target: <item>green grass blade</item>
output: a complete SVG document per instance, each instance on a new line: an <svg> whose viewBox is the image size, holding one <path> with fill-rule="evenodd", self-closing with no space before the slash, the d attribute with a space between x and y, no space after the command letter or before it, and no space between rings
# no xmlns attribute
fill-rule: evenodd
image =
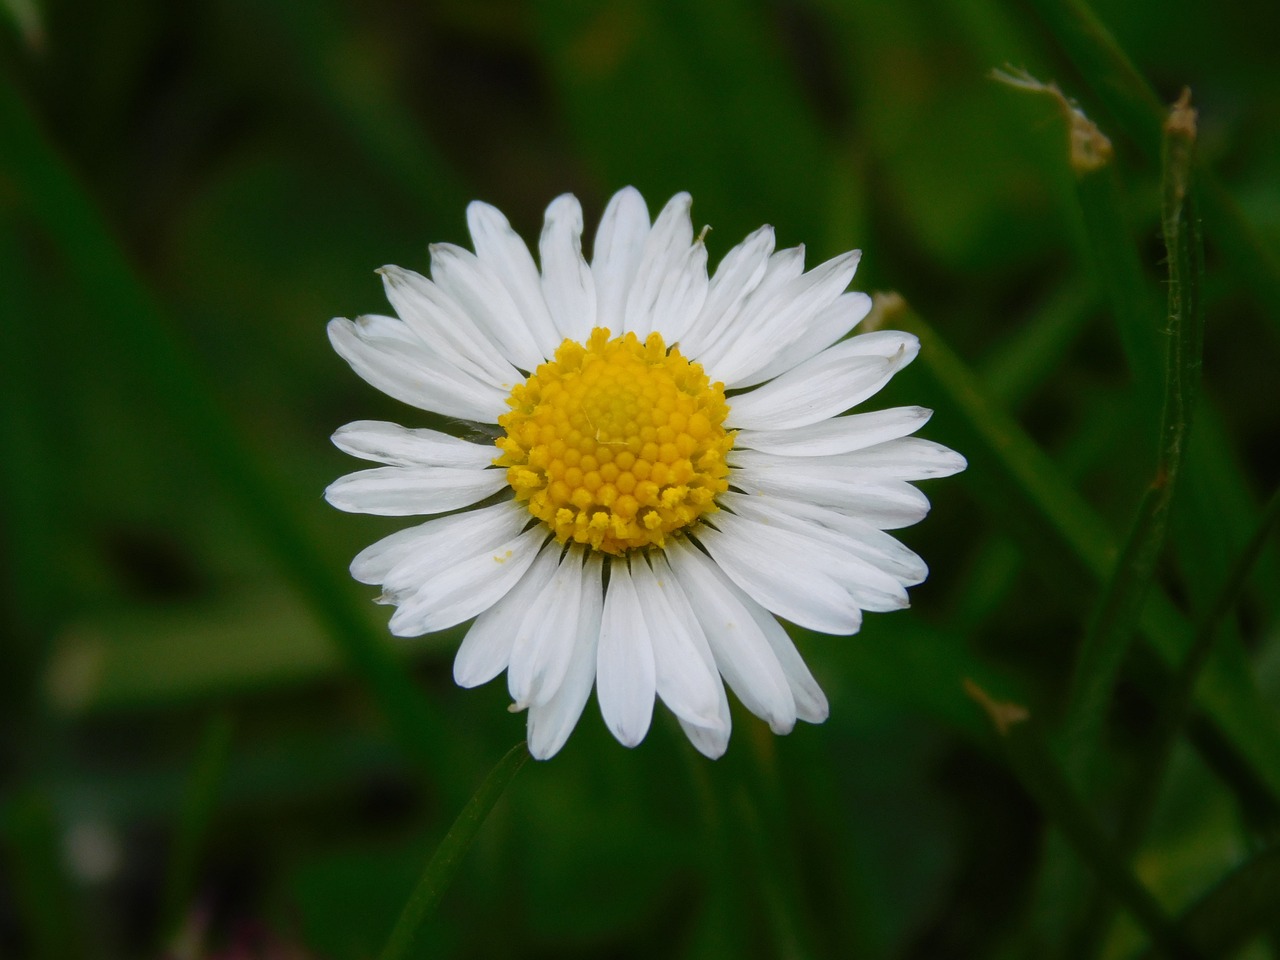
<svg viewBox="0 0 1280 960"><path fill-rule="evenodd" d="M978 684L966 681L965 690L986 713L1010 769L1057 827L1080 858L1141 926L1152 942L1171 958L1195 956L1179 937L1162 909L1121 858L1081 802L1048 748L1043 736L1025 708L1017 704L995 700Z"/></svg>
<svg viewBox="0 0 1280 960"><path fill-rule="evenodd" d="M1154 157L1158 153L1165 108L1155 90L1127 56L1104 24L1082 0L1030 0L1032 4L1084 78L1089 82L1129 136Z"/></svg>
<svg viewBox="0 0 1280 960"><path fill-rule="evenodd" d="M0 837L6 862L6 884L12 892L18 920L24 929L29 955L34 960L70 960L85 956L85 934L70 879L62 870L63 858L57 821L48 798L33 790L28 790L12 797L0 813Z"/></svg>
<svg viewBox="0 0 1280 960"><path fill-rule="evenodd" d="M1197 683L1209 659L1224 623L1237 602L1280 516L1280 489L1276 490L1265 509L1254 533L1235 561L1220 587L1208 613L1197 626L1194 643L1179 667L1163 709L1162 720L1146 755L1149 761L1138 780L1137 791L1129 806L1121 834L1121 845L1130 850L1137 849L1154 809L1156 798L1180 731L1188 720Z"/></svg>
<svg viewBox="0 0 1280 960"><path fill-rule="evenodd" d="M34 0L0 0L0 10L4 19L9 20L29 51L42 52L46 41L46 33L41 5Z"/></svg>
<svg viewBox="0 0 1280 960"><path fill-rule="evenodd" d="M1049 567L1059 587L1076 598L1109 577L1118 552L1105 524L1005 410L991 401L978 377L947 347L937 334L896 295L879 296L876 323L912 332L921 338L922 348L917 367L927 376L926 388L934 393L936 405L950 410L956 438L947 438L971 460L964 478L977 497L1022 542L1026 555ZM1216 660L1206 667L1197 701L1238 758L1274 798L1280 798L1280 736L1249 677L1220 669ZM1193 629L1163 592L1153 590L1138 620L1139 631L1159 662L1168 667L1180 662L1192 643Z"/></svg>
<svg viewBox="0 0 1280 960"><path fill-rule="evenodd" d="M1144 409L1159 415L1164 362L1156 322L1159 313L1149 288L1137 253L1138 247L1124 217L1125 205L1116 171L1112 165L1083 174L1076 180L1077 194L1092 265L1112 314L1133 382L1133 389Z"/></svg>
<svg viewBox="0 0 1280 960"><path fill-rule="evenodd" d="M1065 548L1053 554L1069 559L1063 567L1073 586L1083 587L1105 576L1115 556L1115 547L1108 529L1034 442L998 403L992 400L981 378L960 359L931 327L896 294L878 295L871 319L864 322L864 330L885 327L911 332L921 340L920 358L915 365L928 381L926 386L952 414L948 422L964 436L956 443L972 463L964 478L981 477L980 493L994 483L1000 486L992 495L1009 503L1009 519L1017 523L1020 536L1040 536ZM1015 494L1011 501L1004 494Z"/></svg>
<svg viewBox="0 0 1280 960"><path fill-rule="evenodd" d="M1076 664L1071 703L1065 723L1070 766L1077 774L1089 764L1104 725L1112 692L1149 590L1167 533L1169 512L1183 463L1200 379L1204 317L1202 297L1203 249L1190 191L1195 136L1194 115L1187 95L1171 112L1166 135L1163 212L1162 218L1168 261L1168 320L1164 378L1165 390L1158 457L1154 477L1142 499L1129 536L1080 651Z"/></svg>
<svg viewBox="0 0 1280 960"><path fill-rule="evenodd" d="M228 714L218 714L207 723L180 806L167 870L160 932L163 944L167 943L181 921L183 913L191 907L199 864L224 781L232 746L234 723Z"/></svg>
<svg viewBox="0 0 1280 960"><path fill-rule="evenodd" d="M777 38L760 7L740 0L678 6L646 0L632 4L585 5L567 0L546 0L534 5L541 48L574 131L599 181L611 188L632 182L657 205L677 190L689 190L695 200L694 217L709 217L717 233L732 243L767 219L777 225L780 236L804 235L812 244L829 235L832 198L845 221L861 219L858 178L839 165L839 178L826 179L834 155L802 90L777 54ZM831 253L847 248L847 236L839 239ZM809 183L809 190L795 190L796 183Z"/></svg>
<svg viewBox="0 0 1280 960"><path fill-rule="evenodd" d="M1113 315L1138 396L1148 402L1158 416L1163 376L1162 344L1156 333L1156 311L1146 282L1134 239L1124 216L1125 205L1115 167L1113 147L1109 138L1055 83L1040 82L1025 71L996 70L992 77L1016 89L1049 97L1064 120L1068 132L1065 158L1074 176L1078 209L1083 221L1087 268L1095 275Z"/></svg>
<svg viewBox="0 0 1280 960"><path fill-rule="evenodd" d="M0 432L5 448L0 460L0 540L5 550L4 575L0 577L0 630L4 630L3 675L0 679L0 715L13 721L7 729L16 733L27 724L20 716L36 691L31 679L45 660L50 626L60 609L59 553L64 541L65 516L57 506L64 492L55 449L59 423L49 354L28 337L12 336L0 350ZM30 260L0 201L0 317L15 318L34 315L37 297L30 281Z"/></svg>
<svg viewBox="0 0 1280 960"><path fill-rule="evenodd" d="M176 419L193 439L193 446L294 584L307 597L335 643L367 685L404 749L428 771L445 769L432 731L437 727L432 710L388 648L386 639L370 630L340 559L329 556L309 537L297 504L314 501L317 493L293 491L284 486L254 458L216 399L202 372L167 323L162 310L115 241L82 184L45 137L31 111L11 86L0 82L0 167L11 177L30 212L59 247L73 276L98 314L98 330L115 337L136 363L164 412Z"/></svg>
<svg viewBox="0 0 1280 960"><path fill-rule="evenodd" d="M1192 944L1206 956L1226 958L1235 956L1255 937L1275 930L1277 917L1280 913L1280 847L1273 846L1257 855L1224 879L1176 920L1178 936L1185 942Z"/></svg>
<svg viewBox="0 0 1280 960"><path fill-rule="evenodd" d="M457 220L466 201L473 198L455 169L397 95L390 65L379 54L377 45L361 34L362 23L339 4L316 2L300 5L272 0L266 3L235 3L242 22L251 24L256 36L270 36L273 60L282 53L301 82L299 86L333 116L338 125L369 160L373 168L406 197L413 200L420 215L439 221Z"/></svg>
<svg viewBox="0 0 1280 960"><path fill-rule="evenodd" d="M841 696L841 687L849 688L843 695L851 699L870 695L929 716L970 741L982 742L987 732L958 687L965 676L1002 689L1020 690L1010 671L998 669L981 659L951 630L939 630L918 619L885 627L886 643L846 643L823 653L834 665L826 688L832 699ZM812 638L812 648L821 649L823 636L793 626L793 636Z"/></svg>
<svg viewBox="0 0 1280 960"><path fill-rule="evenodd" d="M1149 738L1149 747L1144 751L1142 768L1135 779L1135 786L1125 805L1116 846L1121 856L1129 858L1137 852L1147 831L1177 743L1191 712L1196 684L1226 620L1244 588L1280 515L1280 489L1276 489L1253 534L1234 562L1207 614L1198 625L1194 643L1178 669L1162 708L1156 730ZM1081 957L1095 956L1102 943L1102 937L1110 917L1109 902L1102 892L1098 890L1085 912L1074 954ZM1212 936L1208 942L1219 942Z"/></svg>
<svg viewBox="0 0 1280 960"><path fill-rule="evenodd" d="M994 347L982 366L982 377L992 396L1007 409L1018 409L1047 378L1082 335L1098 303L1095 292L1074 282L1060 286L1005 342Z"/></svg>
<svg viewBox="0 0 1280 960"><path fill-rule="evenodd" d="M1182 486L1185 496L1174 516L1174 534L1182 580L1188 587L1188 606L1202 616L1209 608L1221 573L1234 560L1238 545L1248 539L1256 526L1256 518L1262 505L1253 488L1254 484L1245 467L1243 452L1235 448L1232 432L1221 412L1203 395L1195 420ZM1280 553L1274 540L1263 545L1251 598L1269 623L1280 617L1280 592L1263 586L1280 582Z"/></svg>
<svg viewBox="0 0 1280 960"><path fill-rule="evenodd" d="M522 742L510 750L492 770L458 816L432 856L423 874L402 911L380 956L382 960L401 960L412 955L413 943L423 923L429 918L452 881L466 853L488 815L503 793L530 756L526 743Z"/></svg>
<svg viewBox="0 0 1280 960"><path fill-rule="evenodd" d="M1103 23L1083 0L1030 0L1034 8L1056 38L1060 46L1138 147L1154 162L1161 156L1165 107L1152 86L1138 70ZM1223 249L1223 263L1233 266L1272 321L1272 333L1280 336L1280 262L1245 218L1236 203L1207 168L1198 171L1206 226Z"/></svg>

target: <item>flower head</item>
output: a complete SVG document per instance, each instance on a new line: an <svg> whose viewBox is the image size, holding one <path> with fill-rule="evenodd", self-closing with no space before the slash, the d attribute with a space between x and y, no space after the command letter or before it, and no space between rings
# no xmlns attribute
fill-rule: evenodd
<svg viewBox="0 0 1280 960"><path fill-rule="evenodd" d="M847 290L860 255L849 252L805 272L802 247L775 250L773 228L763 226L727 253L709 278L703 237L694 237L688 194L674 196L652 223L640 193L628 187L612 197L597 229L590 264L581 251L583 220L578 200L566 194L549 205L539 245L540 268L498 209L474 202L467 211L475 252L444 243L431 247L431 279L391 266L379 271L397 316L332 320L328 330L334 347L364 379L390 395L428 412L500 428L496 444L476 443L437 431L362 420L339 429L333 440L343 451L386 465L341 477L325 493L342 510L394 516L442 515L378 541L354 558L351 573L362 582L381 585L395 635L418 636L475 618L456 656L453 675L462 686L481 685L505 670L515 709L528 710L529 749L539 759L555 755L576 725L594 686L604 721L620 742L634 747L648 731L656 695L672 710L697 749L714 758L728 746L730 715L722 677L746 706L779 733L827 717L827 701L776 616L820 632L849 635L860 629L862 610L887 611L908 606L905 588L926 578L924 561L885 532L920 521L929 501L907 482L956 473L966 461L945 447L911 436L930 416L922 407L846 413L881 389L919 350L911 334L883 331L841 339L869 312L870 298Z"/></svg>

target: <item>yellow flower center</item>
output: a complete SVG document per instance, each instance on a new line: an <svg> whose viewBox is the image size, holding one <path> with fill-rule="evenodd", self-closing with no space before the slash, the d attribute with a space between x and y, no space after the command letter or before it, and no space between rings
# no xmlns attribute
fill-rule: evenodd
<svg viewBox="0 0 1280 960"><path fill-rule="evenodd" d="M546 523L561 543L571 540L617 556L631 549L664 545L667 536L688 527L717 508L714 498L728 489L726 456L735 439L722 425L729 410L721 383L710 383L701 366L684 358L675 346L668 351L660 334L652 332L643 344L633 332L611 339L608 329L595 328L585 344L568 339L524 382L514 388L507 402L512 410L498 419L507 435L495 442L502 452L494 464L507 467L507 481L532 515Z"/></svg>

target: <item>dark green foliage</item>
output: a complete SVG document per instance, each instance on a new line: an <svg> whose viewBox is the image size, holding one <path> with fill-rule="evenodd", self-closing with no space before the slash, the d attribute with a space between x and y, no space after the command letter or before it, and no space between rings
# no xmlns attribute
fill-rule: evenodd
<svg viewBox="0 0 1280 960"><path fill-rule="evenodd" d="M1280 74L1273 65L1280 7L1142 2L775 0L395 4L0 0L0 819L0 957L153 957L184 942L207 958L253 942L262 957L368 958L380 954L402 913L418 927L412 957L1016 957L1280 955L1280 567L1275 530L1280 412L1273 374L1280 360ZM783 246L806 242L810 265L853 247L865 251L856 288L895 291L876 319L921 335L923 355L869 406L928 403L937 413L923 433L967 455L966 475L926 487L934 513L902 536L931 566L907 613L869 616L858 637L796 636L832 703L829 722L779 738L738 706L729 754L714 764L696 754L661 708L647 742L629 752L609 738L592 703L562 754L501 785L485 776L524 731L501 682L459 691L449 673L460 632L401 643L344 565L354 552L402 523L332 511L320 491L354 464L326 440L342 422L373 417L437 426L364 385L327 346L328 317L387 311L374 269L387 262L425 270L429 242L465 242L465 202L490 200L533 242L546 203L571 189L593 224L610 193L632 182L653 207L689 189L714 262L751 228L772 222ZM1072 171L1061 104L990 80L1007 63L1057 85L1115 147L1100 169ZM1200 114L1196 136L1162 150L1167 110L1186 85ZM482 819L437 847L470 798ZM441 872L422 873L438 850L456 876L437 901Z"/></svg>

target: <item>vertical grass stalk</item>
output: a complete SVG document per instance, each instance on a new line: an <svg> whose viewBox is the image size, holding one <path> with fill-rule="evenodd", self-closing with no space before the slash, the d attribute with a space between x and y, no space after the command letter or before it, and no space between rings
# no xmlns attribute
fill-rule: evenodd
<svg viewBox="0 0 1280 960"><path fill-rule="evenodd" d="M1164 378L1165 388L1158 457L1154 475L1141 501L1128 538L1085 639L1077 661L1065 731L1070 769L1078 773L1086 767L1100 738L1112 692L1154 577L1156 565L1165 541L1170 508L1183 462L1200 376L1204 317L1200 289L1204 263L1199 228L1192 206L1190 187L1195 137L1195 117L1188 91L1172 110L1167 125L1162 219L1168 258L1168 320Z"/></svg>
<svg viewBox="0 0 1280 960"><path fill-rule="evenodd" d="M191 907L201 855L206 845L218 798L222 788L231 751L234 723L229 714L217 714L206 725L193 768L182 797L169 859L161 918L160 935L165 941L175 933L185 911Z"/></svg>
<svg viewBox="0 0 1280 960"><path fill-rule="evenodd" d="M1134 143L1153 161L1162 156L1165 109L1157 93L1084 0L1031 0L1031 4L1072 62ZM1233 266L1272 322L1271 332L1280 338L1280 262L1245 219L1237 204L1206 167L1197 171L1208 224L1223 251L1223 263Z"/></svg>
<svg viewBox="0 0 1280 960"><path fill-rule="evenodd" d="M1141 845L1154 812L1176 744L1186 726L1192 709L1196 683L1213 650L1221 628L1240 596L1246 582L1280 516L1280 488L1270 500L1254 533L1236 560L1221 586L1208 613L1198 625L1194 643L1174 677L1133 788L1123 812L1116 846L1120 856L1127 860L1133 857ZM1080 957L1096 956L1111 915L1111 901L1100 888L1095 893L1085 912L1073 954Z"/></svg>
<svg viewBox="0 0 1280 960"><path fill-rule="evenodd" d="M961 479L981 477L981 487L973 490L1004 528L1015 535L1025 554L1052 571L1056 582L1072 597L1105 580L1114 565L1115 548L1107 527L1017 423L989 397L981 380L949 347L936 332L896 294L877 295L872 323L916 333L923 345L917 367L926 377L925 386L936 404L951 411L950 423L957 433L953 444L966 452L975 468ZM1209 663L1198 692L1198 702L1218 734L1213 746L1229 745L1231 766L1242 768L1273 798L1280 798L1280 742L1265 706L1253 686ZM1175 669L1190 648L1195 631L1161 589L1153 590L1137 625L1152 655L1150 662L1160 665L1162 687L1169 682L1165 669Z"/></svg>
<svg viewBox="0 0 1280 960"><path fill-rule="evenodd" d="M159 415L173 416L192 439L192 447L242 512L257 535L327 627L331 638L369 689L402 747L424 772L443 769L433 730L439 726L428 704L389 649L385 639L370 629L341 567L315 545L297 508L298 497L284 487L249 450L200 368L168 324L162 310L119 246L83 185L44 135L28 106L10 85L0 82L0 169L9 176L28 210L65 256L69 270L98 314L96 329L118 339L155 395Z"/></svg>
<svg viewBox="0 0 1280 960"><path fill-rule="evenodd" d="M1066 157L1075 180L1077 202L1083 221L1089 269L1095 273L1116 321L1118 332L1139 397L1145 402L1149 400L1158 415L1161 394L1162 356L1153 321L1155 313L1135 244L1123 212L1125 208L1115 167L1112 142L1093 120L1053 82L1041 82L1024 71L1008 68L992 72L993 78L1013 88L1049 97L1061 113L1068 133Z"/></svg>
<svg viewBox="0 0 1280 960"><path fill-rule="evenodd" d="M380 956L380 960L402 960L413 955L412 948L419 930L432 913L455 876L466 853L495 804L530 756L526 742L520 742L499 761L464 807L433 854L423 874L404 907Z"/></svg>
<svg viewBox="0 0 1280 960"><path fill-rule="evenodd" d="M1195 956L1178 937L1173 925L1160 906L1115 851L1079 798L1052 754L1026 708L1018 704L996 700L975 682L966 679L965 690L987 715L1010 770L1062 834L1081 860L1142 928L1154 946L1171 958L1186 958Z"/></svg>

